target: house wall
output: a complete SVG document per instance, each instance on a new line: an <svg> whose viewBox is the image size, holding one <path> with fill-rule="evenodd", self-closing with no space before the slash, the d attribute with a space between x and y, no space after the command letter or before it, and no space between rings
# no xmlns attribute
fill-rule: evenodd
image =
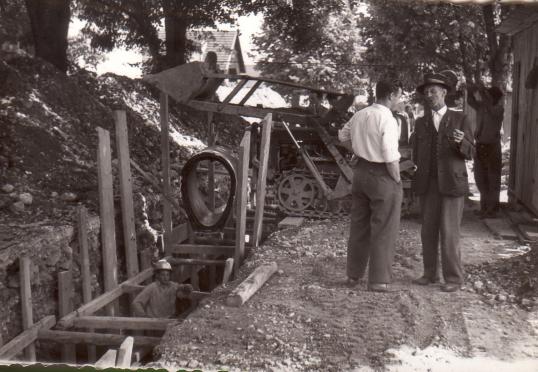
<svg viewBox="0 0 538 372"><path fill-rule="evenodd" d="M515 198L538 215L538 89L525 89L525 81L536 60L538 61L538 23L534 23L532 26L513 36L514 68L514 87L512 97L512 103L513 107L511 129L512 136L511 163L511 192Z"/></svg>

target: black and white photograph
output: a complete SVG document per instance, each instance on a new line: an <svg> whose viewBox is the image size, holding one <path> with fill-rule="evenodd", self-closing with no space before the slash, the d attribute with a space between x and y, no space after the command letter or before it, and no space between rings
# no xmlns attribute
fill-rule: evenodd
<svg viewBox="0 0 538 372"><path fill-rule="evenodd" d="M0 13L0 370L92 367L165 371L538 372L538 0L1 0Z"/></svg>

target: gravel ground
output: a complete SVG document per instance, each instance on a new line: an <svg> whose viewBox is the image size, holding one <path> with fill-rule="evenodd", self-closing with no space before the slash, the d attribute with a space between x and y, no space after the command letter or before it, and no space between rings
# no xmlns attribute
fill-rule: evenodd
<svg viewBox="0 0 538 372"><path fill-rule="evenodd" d="M260 249L253 253L242 267L237 279L225 288L218 288L184 322L176 324L167 331L160 346L155 351L157 360L149 366L174 369L276 371L325 370L400 370L411 370L399 355L399 350L410 348L409 358L416 358L423 351L433 347L463 358L485 356L510 360L515 358L538 357L538 346L533 338L532 317L533 304L527 303L528 295L515 293L516 285L509 285L504 275L512 274L513 265L531 264L535 257L515 241L495 240L480 221L467 211L464 218L462 237L462 253L468 274L465 289L455 293L442 293L438 285L423 287L412 285L411 280L421 274L420 225L415 219L402 219L394 268L394 282L399 291L392 293L374 293L366 291L365 282L351 289L345 286L346 243L349 226L347 220L311 221L298 228L290 228L273 233ZM278 262L279 271L241 308L232 308L224 305L227 294L259 265L272 261ZM510 283L517 283L519 276L513 274Z"/></svg>

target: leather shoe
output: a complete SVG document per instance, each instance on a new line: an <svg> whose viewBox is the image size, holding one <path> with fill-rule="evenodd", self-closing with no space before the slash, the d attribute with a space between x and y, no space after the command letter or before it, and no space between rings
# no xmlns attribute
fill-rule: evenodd
<svg viewBox="0 0 538 372"><path fill-rule="evenodd" d="M389 284L383 283L372 283L368 285L368 289L369 291L378 292L391 292L392 290Z"/></svg>
<svg viewBox="0 0 538 372"><path fill-rule="evenodd" d="M425 286L426 285L432 284L436 282L436 280L425 276L423 276L421 277L416 279L412 281L414 284L423 285Z"/></svg>
<svg viewBox="0 0 538 372"><path fill-rule="evenodd" d="M442 291L447 292L455 292L461 289L461 284L455 283L445 283L441 288Z"/></svg>

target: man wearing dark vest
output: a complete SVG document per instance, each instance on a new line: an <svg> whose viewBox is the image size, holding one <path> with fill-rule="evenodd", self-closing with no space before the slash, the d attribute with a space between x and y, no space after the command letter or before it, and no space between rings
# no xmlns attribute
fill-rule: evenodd
<svg viewBox="0 0 538 372"><path fill-rule="evenodd" d="M421 234L424 270L423 276L415 280L415 284L426 285L438 281L437 268L439 249L440 244L442 271L444 280L443 291L451 292L456 291L461 287L464 278L459 244L460 228L464 205L464 198L468 191L468 181L465 160L471 160L473 148L473 136L469 120L463 113L446 109L445 98L451 87L449 78L441 74L427 74L422 84L417 87L417 92L424 95L426 104L424 116L416 120L413 147L413 159L417 167L413 187L420 200L422 223Z"/></svg>

